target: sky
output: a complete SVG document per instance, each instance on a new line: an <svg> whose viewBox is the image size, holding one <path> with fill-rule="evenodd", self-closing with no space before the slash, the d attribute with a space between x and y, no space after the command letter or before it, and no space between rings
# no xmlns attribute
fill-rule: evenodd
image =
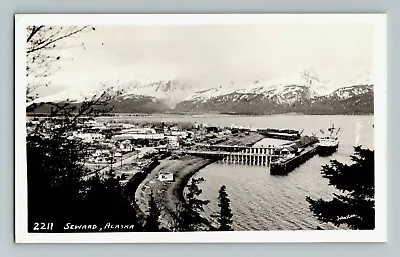
<svg viewBox="0 0 400 257"><path fill-rule="evenodd" d="M331 81L335 84L340 84L353 79L362 72L372 70L373 58L373 28L369 23L359 23L323 24L304 24L300 23L286 24L277 23L249 25L178 25L158 26L154 25L120 26L96 26L96 29L78 35L65 43L64 49L60 50L60 69L51 76L51 86L39 89L39 95L43 96L69 89L80 89L91 90L104 85L112 85L129 81L152 81L178 79L190 83L199 90L233 82L244 86L256 80L265 80L280 76L286 73L309 69L314 70L320 79Z"/></svg>

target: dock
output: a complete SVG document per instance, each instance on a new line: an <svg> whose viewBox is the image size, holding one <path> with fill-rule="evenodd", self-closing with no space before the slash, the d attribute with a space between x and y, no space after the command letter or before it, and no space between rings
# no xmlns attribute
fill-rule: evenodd
<svg viewBox="0 0 400 257"><path fill-rule="evenodd" d="M186 154L216 159L223 163L238 164L250 165L261 166L269 166L272 160L279 157L279 155L275 154L271 150L267 149L259 148L255 148L251 149L247 149L244 151L239 152L221 151L211 151L193 150L181 151Z"/></svg>
<svg viewBox="0 0 400 257"><path fill-rule="evenodd" d="M255 146L214 144L196 143L186 148L173 149L165 148L159 148L158 151L163 152L167 151L179 154L184 154L202 157L215 160L222 163L261 166L270 166L270 174L286 174L315 155L316 153L316 145L318 138L311 136L301 136L301 133L295 130L283 129L259 129L257 133L267 133L269 137L285 139L290 141L278 146L273 145L257 147Z"/></svg>
<svg viewBox="0 0 400 257"><path fill-rule="evenodd" d="M284 129L257 129L257 132L265 137L270 138L285 140L292 141L297 140L301 138L301 134L300 132L296 130Z"/></svg>
<svg viewBox="0 0 400 257"><path fill-rule="evenodd" d="M294 169L302 164L317 154L317 147L314 143L314 145L309 146L301 152L298 154L293 156L289 156L285 158L279 158L278 160L271 162L270 167L270 174L275 175L285 175L292 171Z"/></svg>

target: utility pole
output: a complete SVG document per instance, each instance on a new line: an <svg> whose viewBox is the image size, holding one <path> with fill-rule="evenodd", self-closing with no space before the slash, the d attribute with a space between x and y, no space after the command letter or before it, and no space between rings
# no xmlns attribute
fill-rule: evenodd
<svg viewBox="0 0 400 257"><path fill-rule="evenodd" d="M112 172L112 166L114 158L114 149L111 149L111 153L110 166L110 172Z"/></svg>

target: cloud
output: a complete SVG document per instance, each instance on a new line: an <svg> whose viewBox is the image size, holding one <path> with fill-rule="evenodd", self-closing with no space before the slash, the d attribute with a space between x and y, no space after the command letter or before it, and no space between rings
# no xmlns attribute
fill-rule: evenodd
<svg viewBox="0 0 400 257"><path fill-rule="evenodd" d="M95 31L81 35L76 40L85 44L85 48L75 47L63 50L60 53L65 61L61 62L61 70L52 76L52 82L60 87L96 87L102 84L117 81L183 79L191 81L199 88L235 81L240 83L271 78L285 72L306 68L313 68L322 78L338 82L349 80L362 71L372 67L372 26L361 23L349 24L282 24L214 26L206 25L164 26L112 26L96 27Z"/></svg>

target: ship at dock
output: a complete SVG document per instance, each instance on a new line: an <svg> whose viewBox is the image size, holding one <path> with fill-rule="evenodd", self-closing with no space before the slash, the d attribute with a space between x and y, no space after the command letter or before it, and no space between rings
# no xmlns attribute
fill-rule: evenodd
<svg viewBox="0 0 400 257"><path fill-rule="evenodd" d="M328 156L336 152L339 146L338 132L340 131L340 128L336 128L333 123L332 127L328 128L326 131L321 129L321 131L320 129L321 135L318 139L317 147L317 151L318 155L323 156Z"/></svg>
<svg viewBox="0 0 400 257"><path fill-rule="evenodd" d="M280 151L279 157L274 159L270 165L270 174L275 175L286 175L293 170L304 163L311 158L316 154L316 143L318 142L318 138L311 136L303 136L298 140L284 144L279 147L283 148Z"/></svg>
<svg viewBox="0 0 400 257"><path fill-rule="evenodd" d="M314 156L316 152L316 147L315 145L311 145L309 146L308 146L304 149L295 153L289 153L284 155L271 163L270 172L270 174L275 175L287 175L288 173L296 168Z"/></svg>

